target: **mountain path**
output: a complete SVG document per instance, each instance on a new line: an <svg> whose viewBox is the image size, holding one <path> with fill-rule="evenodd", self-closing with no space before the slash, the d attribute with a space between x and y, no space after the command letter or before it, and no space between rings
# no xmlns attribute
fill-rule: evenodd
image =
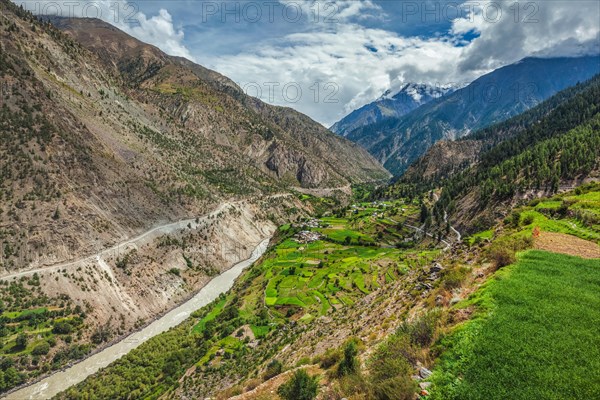
<svg viewBox="0 0 600 400"><path fill-rule="evenodd" d="M215 210L196 218L186 219L157 226L134 237L125 240L106 249L102 250L95 254L85 256L75 260L57 263L38 268L11 273L0 276L0 280L11 279L15 279L32 275L36 273L46 273L76 266L91 262L98 264L100 268L104 269L102 264L104 256L120 254L132 247L139 247L138 245L153 235L168 234L186 229L195 229L199 226L201 222L209 218L210 216L217 215L226 209L248 200L239 200L232 202L228 201L221 203ZM281 193L267 196L267 198L275 198L293 196L291 193Z"/></svg>

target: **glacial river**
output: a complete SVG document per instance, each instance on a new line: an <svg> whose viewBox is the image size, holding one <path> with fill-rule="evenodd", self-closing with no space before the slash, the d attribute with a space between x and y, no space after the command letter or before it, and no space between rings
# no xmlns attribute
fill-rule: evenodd
<svg viewBox="0 0 600 400"><path fill-rule="evenodd" d="M180 324L191 315L191 313L215 300L220 294L228 291L233 285L237 277L249 266L261 257L268 248L269 239L264 239L253 251L250 258L239 263L213 279L192 298L139 331L134 333L113 345L64 370L55 373L36 383L6 395L3 399L21 400L34 399L48 399L76 384L115 361L151 338Z"/></svg>

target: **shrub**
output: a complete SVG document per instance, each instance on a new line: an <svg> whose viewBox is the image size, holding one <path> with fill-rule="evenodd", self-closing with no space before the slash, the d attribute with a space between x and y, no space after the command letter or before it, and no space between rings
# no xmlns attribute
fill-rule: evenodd
<svg viewBox="0 0 600 400"><path fill-rule="evenodd" d="M24 334L22 333L17 336L15 344L16 344L16 347L23 349L27 346L28 340L27 336Z"/></svg>
<svg viewBox="0 0 600 400"><path fill-rule="evenodd" d="M46 342L42 342L34 347L32 351L32 355L36 356L47 355L50 350L50 344Z"/></svg>
<svg viewBox="0 0 600 400"><path fill-rule="evenodd" d="M513 211L509 218L509 225L515 228L519 226L519 224L521 216L520 212L516 211Z"/></svg>
<svg viewBox="0 0 600 400"><path fill-rule="evenodd" d="M533 223L534 221L534 219L533 215L528 215L524 217L522 223L523 226L527 226Z"/></svg>
<svg viewBox="0 0 600 400"><path fill-rule="evenodd" d="M339 350L335 349L336 350L330 349L321 357L320 363L320 367L323 369L328 369L338 363L341 358L341 354Z"/></svg>
<svg viewBox="0 0 600 400"><path fill-rule="evenodd" d="M463 267L456 267L445 271L443 275L443 279L442 283L444 288L450 290L460 287L465 279L468 273L468 269Z"/></svg>
<svg viewBox="0 0 600 400"><path fill-rule="evenodd" d="M516 252L530 248L533 244L533 239L530 235L526 237L518 236L508 237L497 241L492 245L488 251L488 257L491 261L495 270L511 264L516 261Z"/></svg>
<svg viewBox="0 0 600 400"><path fill-rule="evenodd" d="M409 322L406 321L402 323L398 329L397 334L408 336L411 344L423 347L430 345L434 338L439 317L439 311L430 311L423 314Z"/></svg>
<svg viewBox="0 0 600 400"><path fill-rule="evenodd" d="M345 345L343 352L343 357L338 366L337 373L338 377L340 377L353 374L357 372L359 368L358 361L356 357L358 353L356 343L353 339Z"/></svg>
<svg viewBox="0 0 600 400"><path fill-rule="evenodd" d="M282 363L278 360L277 359L273 359L267 366L265 373L264 372L263 378L265 381L270 379L278 375L282 372L283 368L283 367Z"/></svg>
<svg viewBox="0 0 600 400"><path fill-rule="evenodd" d="M490 249L490 256L493 266L494 270L497 270L506 266L512 264L516 261L516 257L514 251L503 247L494 247Z"/></svg>
<svg viewBox="0 0 600 400"><path fill-rule="evenodd" d="M411 351L411 347L406 335L397 333L393 335L375 350L369 361L369 382L371 397L380 400L413 400L416 387L411 377L412 368L406 358L406 354Z"/></svg>
<svg viewBox="0 0 600 400"><path fill-rule="evenodd" d="M54 326L52 332L56 334L67 334L71 333L72 329L72 325L66 322L57 322Z"/></svg>
<svg viewBox="0 0 600 400"><path fill-rule="evenodd" d="M311 400L316 397L318 388L317 377L311 377L304 369L300 369L294 373L290 380L289 380L278 388L277 392L282 399L287 400Z"/></svg>
<svg viewBox="0 0 600 400"><path fill-rule="evenodd" d="M252 379L247 382L245 387L245 391L249 391L253 390L260 385L261 381L258 379Z"/></svg>

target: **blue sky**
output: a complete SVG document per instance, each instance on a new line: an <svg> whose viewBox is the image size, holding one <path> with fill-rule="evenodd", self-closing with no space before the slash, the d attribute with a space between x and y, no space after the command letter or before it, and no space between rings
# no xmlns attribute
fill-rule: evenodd
<svg viewBox="0 0 600 400"><path fill-rule="evenodd" d="M329 126L354 109L374 100L388 89L397 89L406 82L428 83L433 85L464 84L489 71L528 56L569 56L599 52L600 1L484 1L464 2L446 1L308 0L207 1L191 0L126 2L122 0L82 0L70 9L77 16L98 16L144 41L155 44L167 53L186 57L226 75L235 81L250 94L270 103L292 107ZM60 4L60 14L68 14L68 2L30 1L25 4L30 8L54 12L48 4Z"/></svg>

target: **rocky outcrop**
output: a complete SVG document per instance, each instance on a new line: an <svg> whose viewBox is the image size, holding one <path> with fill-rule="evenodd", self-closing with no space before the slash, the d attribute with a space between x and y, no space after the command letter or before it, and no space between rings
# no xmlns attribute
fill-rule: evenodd
<svg viewBox="0 0 600 400"><path fill-rule="evenodd" d="M305 155L297 151L291 150L274 143L270 156L266 162L266 166L272 171L276 173L279 178L284 179L287 177L295 179L304 187L317 187L329 177L325 169L307 159Z"/></svg>

